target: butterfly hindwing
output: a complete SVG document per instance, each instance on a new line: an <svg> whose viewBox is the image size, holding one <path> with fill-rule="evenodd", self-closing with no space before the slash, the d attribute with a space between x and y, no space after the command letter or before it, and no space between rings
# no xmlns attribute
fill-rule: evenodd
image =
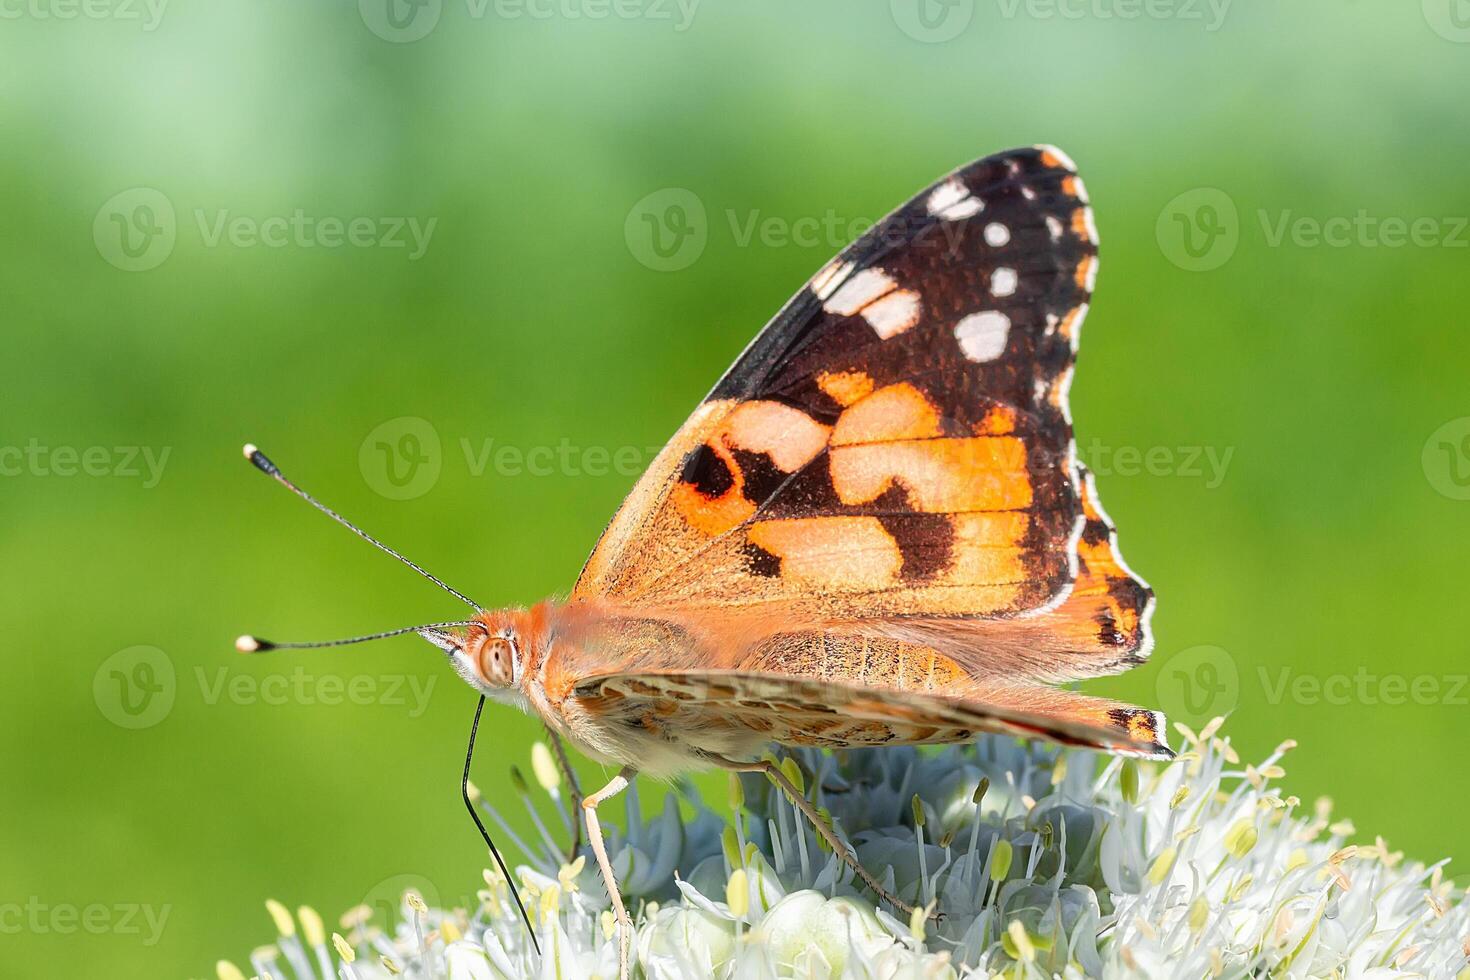
<svg viewBox="0 0 1470 980"><path fill-rule="evenodd" d="M815 621L939 617L1001 618L1057 608L1077 579L1078 540L1086 518L1066 399L1077 341L1096 271L1096 237L1084 190L1068 159L1058 151L1035 147L989 157L961 169L918 195L827 264L775 317L655 461L611 523L584 570L573 597L608 599L644 608L774 608Z"/></svg>
<svg viewBox="0 0 1470 980"><path fill-rule="evenodd" d="M1162 739L1163 718L1156 713L1100 699L1031 685L976 684L964 698L913 690L899 691L847 683L762 673L684 671L604 674L582 680L572 692L580 708L608 722L636 726L646 731L697 733L700 740L716 741L735 732L748 732L755 741L838 749L901 744L939 744L968 741L981 732L1045 738L1062 743L1151 758L1169 758L1172 754Z"/></svg>

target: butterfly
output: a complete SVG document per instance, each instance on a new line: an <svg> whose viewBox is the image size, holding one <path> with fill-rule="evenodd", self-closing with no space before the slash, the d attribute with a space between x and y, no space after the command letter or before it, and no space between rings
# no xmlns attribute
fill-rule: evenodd
<svg viewBox="0 0 1470 980"><path fill-rule="evenodd" d="M441 649L480 696L519 706L590 757L620 767L611 783L582 800L588 834L617 915L624 972L632 928L601 838L596 808L641 773L664 776L707 767L767 772L872 889L901 910L912 908L884 890L773 763L759 759L766 744L842 748L962 742L989 731L1147 758L1170 758L1160 713L1052 686L1123 671L1146 659L1154 593L1125 563L1091 475L1077 457L1067 394L1097 272L1097 234L1084 186L1068 156L1049 146L992 155L960 168L912 198L820 269L774 317L648 467L604 531L569 597L522 609L487 610L412 565L476 610L469 620L410 628ZM258 449L246 447L252 463L300 493ZM242 636L242 650L288 646Z"/></svg>

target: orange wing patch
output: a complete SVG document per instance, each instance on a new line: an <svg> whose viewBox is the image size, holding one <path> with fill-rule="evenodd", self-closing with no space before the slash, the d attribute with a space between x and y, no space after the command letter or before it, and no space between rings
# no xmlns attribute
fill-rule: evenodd
<svg viewBox="0 0 1470 980"><path fill-rule="evenodd" d="M1090 292L1097 244L1073 166L1059 151L1034 147L976 161L920 194L822 268L770 323L658 458L609 526L573 592L574 599L607 600L660 613L678 609L771 610L812 621L940 617L1003 619L1048 609L1064 598L1078 574L1077 538L1084 519L1066 401L1078 325ZM1003 340L983 357L966 345L963 326L978 317L1006 323Z"/></svg>

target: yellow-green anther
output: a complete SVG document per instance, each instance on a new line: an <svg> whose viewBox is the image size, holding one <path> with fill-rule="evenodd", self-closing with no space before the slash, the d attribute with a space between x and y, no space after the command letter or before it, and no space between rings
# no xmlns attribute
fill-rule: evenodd
<svg viewBox="0 0 1470 980"><path fill-rule="evenodd" d="M355 951L349 943L339 934L334 932L332 935L332 943L340 959L346 964L351 964L355 961L356 955Z"/></svg>
<svg viewBox="0 0 1470 980"><path fill-rule="evenodd" d="M1188 785L1181 785L1172 798L1169 805L1171 810L1176 809L1183 804L1190 794L1190 789Z"/></svg>
<svg viewBox="0 0 1470 980"><path fill-rule="evenodd" d="M950 847L956 836L956 829L950 829L944 834L939 843L941 847L946 848Z"/></svg>
<svg viewBox="0 0 1470 980"><path fill-rule="evenodd" d="M379 959L381 964L387 972L392 975L396 976L401 974L401 969L395 961L386 955L380 955Z"/></svg>
<svg viewBox="0 0 1470 980"><path fill-rule="evenodd" d="M1008 874L1013 860L1013 847L1008 840L1000 839L996 843L991 862L990 873L993 880L1004 880Z"/></svg>
<svg viewBox="0 0 1470 980"><path fill-rule="evenodd" d="M1160 853L1152 863L1148 871L1148 879L1155 886L1162 884L1167 878L1177 858L1177 848L1170 846Z"/></svg>
<svg viewBox="0 0 1470 980"><path fill-rule="evenodd" d="M288 909L281 903L274 899L267 899L265 905L274 922L276 928L279 934L284 937L292 937L295 933L295 923Z"/></svg>
<svg viewBox="0 0 1470 980"><path fill-rule="evenodd" d="M740 811L745 806L745 797L743 781L738 773L729 773L728 778L728 801L731 811Z"/></svg>
<svg viewBox="0 0 1470 980"><path fill-rule="evenodd" d="M795 788L799 794L805 794L804 778L794 758L788 757L782 761L780 767L781 771Z"/></svg>
<svg viewBox="0 0 1470 980"><path fill-rule="evenodd" d="M510 768L510 777L516 792L523 796L528 794L528 785L523 775L517 766L512 765Z"/></svg>
<svg viewBox="0 0 1470 980"><path fill-rule="evenodd" d="M739 840L734 827L727 826L722 833L722 844L725 857L731 868L737 868L741 866L741 857Z"/></svg>
<svg viewBox="0 0 1470 980"><path fill-rule="evenodd" d="M1055 835L1055 831L1052 823L1048 820L1043 825L1040 830L1039 834L1043 850L1048 850L1052 847Z"/></svg>
<svg viewBox="0 0 1470 980"><path fill-rule="evenodd" d="M1210 909L1208 902L1204 895L1200 895L1190 904L1188 912L1188 922L1191 932L1198 934L1204 929L1208 921Z"/></svg>
<svg viewBox="0 0 1470 980"><path fill-rule="evenodd" d="M1002 943L1008 947L1006 951L1019 961L1027 963L1035 962L1036 954L1035 947L1027 931L1019 920L1012 920L1008 926L1005 937L1010 943Z"/></svg>
<svg viewBox="0 0 1470 980"><path fill-rule="evenodd" d="M1232 826L1226 835L1224 841L1227 851L1238 859L1244 858L1256 845L1258 838L1258 832L1253 822L1249 819L1242 819Z"/></svg>
<svg viewBox="0 0 1470 980"><path fill-rule="evenodd" d="M548 746L543 742L537 741L532 746L531 754L533 773L540 786L549 794L556 794L559 790L561 779L561 773L554 760Z"/></svg>
<svg viewBox="0 0 1470 980"><path fill-rule="evenodd" d="M1068 757L1065 753L1057 756L1054 765L1051 778L1051 784L1058 787L1065 779L1067 773Z"/></svg>
<svg viewBox="0 0 1470 980"><path fill-rule="evenodd" d="M1123 762L1120 778L1120 783L1123 800L1131 805L1136 805L1140 795L1138 764L1130 760Z"/></svg>
<svg viewBox="0 0 1470 980"><path fill-rule="evenodd" d="M990 786L990 779L987 777L981 779L976 788L972 796L972 801L977 807L980 806Z"/></svg>
<svg viewBox="0 0 1470 980"><path fill-rule="evenodd" d="M726 892L726 903L732 915L742 919L749 910L749 891L747 874L743 868L737 868L732 873L727 883Z"/></svg>
<svg viewBox="0 0 1470 980"><path fill-rule="evenodd" d="M320 915L313 907L303 905L298 910L298 915L307 944L312 947L321 946L326 942L326 934L324 924Z"/></svg>
<svg viewBox="0 0 1470 980"><path fill-rule="evenodd" d="M923 804L918 794L914 794L911 800L911 806L916 827L921 828L925 825L925 814Z"/></svg>
<svg viewBox="0 0 1470 980"><path fill-rule="evenodd" d="M218 980L245 980L244 974L232 962L225 960L221 960L216 962L216 973Z"/></svg>

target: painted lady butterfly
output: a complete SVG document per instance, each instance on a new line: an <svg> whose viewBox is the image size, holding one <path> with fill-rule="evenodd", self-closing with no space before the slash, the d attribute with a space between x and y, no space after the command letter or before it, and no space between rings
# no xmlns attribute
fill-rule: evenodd
<svg viewBox="0 0 1470 980"><path fill-rule="evenodd" d="M1091 477L1077 458L1067 398L1078 342L1097 272L1097 236L1084 188L1070 160L1055 148L1039 147L994 155L957 170L901 207L820 270L777 314L650 466L606 529L568 601L476 614L468 622L414 628L449 654L458 672L484 696L518 704L592 757L623 767L616 780L584 801L590 836L623 927L625 958L628 923L598 830L594 808L640 772L663 775L708 766L769 772L877 893L908 911L854 860L777 768L754 760L768 743L836 748L956 742L994 731L1151 758L1169 757L1158 713L1048 686L1125 670L1148 655L1153 593L1123 562ZM270 461L247 446L255 465L286 483ZM272 646L245 636L242 650Z"/></svg>

